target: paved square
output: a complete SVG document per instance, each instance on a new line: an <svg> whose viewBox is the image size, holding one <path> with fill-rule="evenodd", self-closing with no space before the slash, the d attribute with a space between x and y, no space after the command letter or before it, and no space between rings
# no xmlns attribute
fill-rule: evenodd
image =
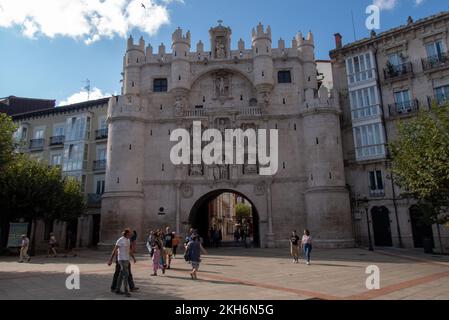
<svg viewBox="0 0 449 320"><path fill-rule="evenodd" d="M286 249L255 249L225 248L216 250L209 250L209 255L203 257L198 281L191 281L189 274L189 266L180 255L172 264L173 269L167 271L166 276L150 277L151 271L150 257L145 254L137 255L138 263L131 268L137 285L141 288L141 292L133 294L132 299L240 300L253 299L261 300L326 299L449 299L449 256L428 256L414 250L386 249L371 252L360 249L332 250L314 249L312 266L293 264ZM31 263L18 264L16 257L0 257L0 299L126 299L109 292L114 268L106 265L110 253L95 251L79 251L80 257L48 259L42 256L35 257ZM81 290L68 291L65 286L67 276L65 272L67 265L78 265L81 273ZM381 290L368 291L365 283L368 276L365 272L369 265L379 266L381 273Z"/></svg>

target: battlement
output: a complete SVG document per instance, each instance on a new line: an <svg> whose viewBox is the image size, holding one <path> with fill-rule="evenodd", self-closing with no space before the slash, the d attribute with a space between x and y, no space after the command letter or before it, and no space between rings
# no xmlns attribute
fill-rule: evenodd
<svg viewBox="0 0 449 320"><path fill-rule="evenodd" d="M134 50L138 50L142 52L144 52L145 48L145 42L142 35L140 38L138 44L134 44L134 41L132 36L130 35L129 39L128 37L127 47L127 51Z"/></svg>
<svg viewBox="0 0 449 320"><path fill-rule="evenodd" d="M270 47L269 55L276 59L285 59L299 57L306 61L314 61L314 37L311 31L305 36L300 32L294 36L291 42L280 38L275 46L271 46L272 38L272 32L270 26L265 27L261 22L257 27L252 30L252 47L245 46L245 41L241 38L237 43L237 48L230 48L231 40L224 40L225 60L230 60L234 61L243 60L249 60L255 57L254 47L258 45L259 41L263 42L263 51L258 53L265 53L265 46ZM177 57L189 60L193 63L205 63L214 59L216 52L216 44L212 46L215 49L211 51L205 51L205 42L199 41L195 46L194 51L190 51L191 41L191 34L188 30L185 34L179 26L172 35L173 45L167 48L162 42L159 46L152 46L150 43L146 48L144 39L141 37L138 44L134 44L132 35L129 37L128 42L127 51L137 50L144 55L143 62L149 64L155 63L160 65L170 63L176 59L175 52L183 52ZM230 29L220 25L213 29L213 36L225 37L230 35ZM187 52L185 48L176 49L175 45L188 46Z"/></svg>
<svg viewBox="0 0 449 320"><path fill-rule="evenodd" d="M314 46L314 37L312 32L310 30L305 38L301 32L299 32L297 33L295 38L297 43L299 47L306 45L309 45Z"/></svg>
<svg viewBox="0 0 449 320"><path fill-rule="evenodd" d="M337 96L335 90L328 91L330 90L324 86L321 86L319 90L309 89L305 90L305 97L304 104L305 110L318 109L330 109L337 110L339 113L341 110Z"/></svg>
<svg viewBox="0 0 449 320"><path fill-rule="evenodd" d="M179 26L173 34L172 37L173 46L174 45L178 43L184 43L189 45L190 47L191 41L191 36L190 31L186 31L188 32L184 35L183 36L183 31Z"/></svg>
<svg viewBox="0 0 449 320"><path fill-rule="evenodd" d="M252 34L252 40L253 42L261 39L269 39L271 42L272 35L270 26L267 26L266 30L265 31L264 26L260 21L259 24L255 29L253 27Z"/></svg>

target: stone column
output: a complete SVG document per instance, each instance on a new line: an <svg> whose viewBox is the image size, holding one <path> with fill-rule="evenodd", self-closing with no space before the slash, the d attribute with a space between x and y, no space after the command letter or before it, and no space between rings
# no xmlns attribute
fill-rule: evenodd
<svg viewBox="0 0 449 320"><path fill-rule="evenodd" d="M272 210L272 191L271 189L272 183L271 181L267 181L267 206L268 224L267 243L267 247L270 248L275 248L274 235L273 231Z"/></svg>
<svg viewBox="0 0 449 320"><path fill-rule="evenodd" d="M181 231L180 223L181 205L181 186L182 185L178 184L176 186L176 231L177 235L179 235Z"/></svg>

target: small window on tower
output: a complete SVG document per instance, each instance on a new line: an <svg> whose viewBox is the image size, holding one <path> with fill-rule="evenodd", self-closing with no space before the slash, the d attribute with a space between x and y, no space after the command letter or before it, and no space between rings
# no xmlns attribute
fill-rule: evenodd
<svg viewBox="0 0 449 320"><path fill-rule="evenodd" d="M168 83L166 78L162 78L160 79L154 79L153 87L153 91L156 92L167 92L168 90Z"/></svg>
<svg viewBox="0 0 449 320"><path fill-rule="evenodd" d="M291 72L288 70L278 71L278 83L290 83L292 82L291 77Z"/></svg>

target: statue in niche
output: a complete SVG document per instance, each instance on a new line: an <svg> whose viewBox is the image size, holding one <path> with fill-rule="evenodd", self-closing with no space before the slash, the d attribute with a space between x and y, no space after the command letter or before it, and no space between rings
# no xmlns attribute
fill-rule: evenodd
<svg viewBox="0 0 449 320"><path fill-rule="evenodd" d="M175 111L175 115L178 116L182 116L185 110L185 102L183 97L178 96L177 98L176 96L175 106L174 106Z"/></svg>
<svg viewBox="0 0 449 320"><path fill-rule="evenodd" d="M230 81L228 76L224 75L218 75L216 79L215 78L216 97L228 97L230 93Z"/></svg>
<svg viewBox="0 0 449 320"><path fill-rule="evenodd" d="M223 39L219 38L218 40L217 38L216 51L216 58L219 59L225 59L226 57L226 53L225 44L223 43Z"/></svg>

